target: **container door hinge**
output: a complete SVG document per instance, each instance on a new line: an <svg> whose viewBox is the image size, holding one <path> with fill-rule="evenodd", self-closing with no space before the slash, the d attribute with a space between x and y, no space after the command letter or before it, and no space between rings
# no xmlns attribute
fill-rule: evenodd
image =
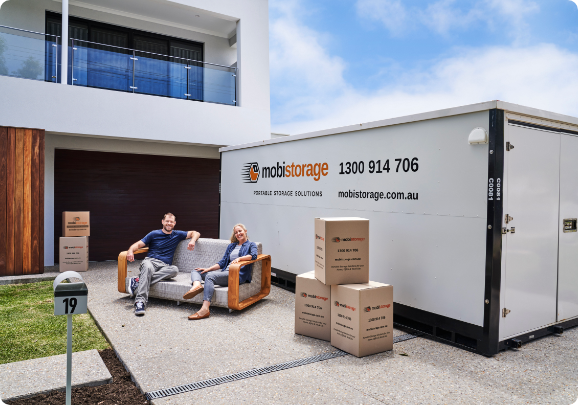
<svg viewBox="0 0 578 405"><path fill-rule="evenodd" d="M505 223L507 224L514 219L514 218L510 216L507 213L505 216Z"/></svg>
<svg viewBox="0 0 578 405"><path fill-rule="evenodd" d="M514 145L509 142L506 142L506 150L509 151L513 149L514 149Z"/></svg>
<svg viewBox="0 0 578 405"><path fill-rule="evenodd" d="M502 317L504 317L504 318L512 311L506 308L503 308L502 313Z"/></svg>

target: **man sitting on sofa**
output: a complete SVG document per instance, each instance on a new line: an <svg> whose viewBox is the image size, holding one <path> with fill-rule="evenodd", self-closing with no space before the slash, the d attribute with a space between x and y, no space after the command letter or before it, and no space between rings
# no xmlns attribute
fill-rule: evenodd
<svg viewBox="0 0 578 405"><path fill-rule="evenodd" d="M139 277L134 277L129 280L128 292L132 298L136 295L135 302L135 315L140 316L145 315L145 306L148 301L148 297L150 286L164 279L174 278L178 273L178 268L172 265L174 253L178 245L182 240L191 239L188 245L188 250L194 250L196 241L200 238L200 233L195 231L190 231L186 232L182 231L174 230L176 223L176 217L171 212L164 215L162 222L163 228L159 230L152 231L141 240L133 244L127 252L127 260L133 263L135 251L145 246L149 247L148 255L143 261L140 266L140 273Z"/></svg>

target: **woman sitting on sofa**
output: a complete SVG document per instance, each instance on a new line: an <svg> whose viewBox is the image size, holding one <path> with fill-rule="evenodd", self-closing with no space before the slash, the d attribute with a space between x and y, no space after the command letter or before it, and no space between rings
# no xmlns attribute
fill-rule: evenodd
<svg viewBox="0 0 578 405"><path fill-rule="evenodd" d="M210 316L209 306L214 293L214 285L228 286L229 266L238 262L254 260L257 258L257 247L255 243L248 240L247 229L243 224L238 224L233 227L233 232L230 239L232 243L229 245L222 259L216 264L208 268L197 268L191 272L192 287L183 297L183 299L190 299L204 291L204 299L202 307L199 311L187 318L190 320L195 320L207 318ZM239 283L251 282L252 272L252 264L241 267L239 274ZM201 279L205 281L204 287L201 283Z"/></svg>

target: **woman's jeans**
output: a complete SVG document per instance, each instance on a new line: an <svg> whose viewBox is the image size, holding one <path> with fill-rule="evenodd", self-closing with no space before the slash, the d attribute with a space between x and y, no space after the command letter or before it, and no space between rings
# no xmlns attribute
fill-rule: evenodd
<svg viewBox="0 0 578 405"><path fill-rule="evenodd" d="M228 280L229 272L226 268L225 271L221 270L217 270L208 272L202 274L195 270L191 270L191 278L192 282L204 280L204 300L210 302L214 294L214 288L215 284L222 286L228 286Z"/></svg>

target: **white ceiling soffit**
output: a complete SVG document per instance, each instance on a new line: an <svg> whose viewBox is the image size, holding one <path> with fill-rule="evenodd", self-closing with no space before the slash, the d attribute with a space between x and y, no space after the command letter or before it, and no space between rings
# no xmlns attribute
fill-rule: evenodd
<svg viewBox="0 0 578 405"><path fill-rule="evenodd" d="M215 14L199 9L182 5L164 0L125 0L121 1L115 0L86 0L80 1L70 0L69 5L97 11L145 21L215 36L225 38L229 38L231 32L235 30L236 26L235 20L229 17L231 19L219 18ZM52 0L61 3L63 0Z"/></svg>

